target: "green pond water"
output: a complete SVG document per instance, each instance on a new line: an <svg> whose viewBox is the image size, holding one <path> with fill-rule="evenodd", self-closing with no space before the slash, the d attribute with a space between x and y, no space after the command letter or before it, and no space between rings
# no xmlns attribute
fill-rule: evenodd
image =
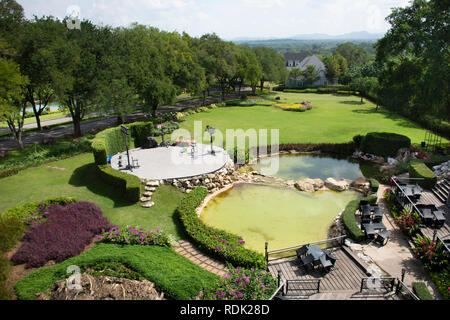
<svg viewBox="0 0 450 320"><path fill-rule="evenodd" d="M245 247L264 253L265 241L269 242L269 250L277 249L327 239L328 230L334 218L350 201L359 197L360 193L349 191L340 193L328 191L317 192L313 194L298 191L294 189L262 185L248 184L237 184L231 189L211 199L203 210L200 218L207 224L230 232L242 236L245 241Z"/></svg>
<svg viewBox="0 0 450 320"><path fill-rule="evenodd" d="M279 161L278 166L278 170L275 172L271 172L267 175L278 177L287 180L300 180L306 178L318 178L325 180L330 177L337 178L343 178L352 180L364 176L361 170L360 165L357 161L353 162L346 159L342 159L314 155L282 155L278 157L270 157L259 159L252 167L256 170L264 174L264 168L269 169L271 166L276 168L276 161Z"/></svg>

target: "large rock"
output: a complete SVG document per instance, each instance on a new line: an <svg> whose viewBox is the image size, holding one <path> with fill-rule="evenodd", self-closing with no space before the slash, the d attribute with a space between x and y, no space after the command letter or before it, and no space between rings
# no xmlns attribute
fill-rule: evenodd
<svg viewBox="0 0 450 320"><path fill-rule="evenodd" d="M331 190L338 191L344 191L349 189L350 185L350 183L345 179L339 179L331 178L327 178L325 181L325 186Z"/></svg>
<svg viewBox="0 0 450 320"><path fill-rule="evenodd" d="M314 192L320 189L324 186L324 182L320 179L315 179L307 178L296 182L294 185L296 188L302 191L310 192Z"/></svg>
<svg viewBox="0 0 450 320"><path fill-rule="evenodd" d="M66 284L66 280L57 281L50 290L51 297L48 297L53 300L164 300L164 293L160 293L155 289L154 284L146 280L139 281L112 277L95 277L85 274L80 275L81 290L73 289L69 289Z"/></svg>
<svg viewBox="0 0 450 320"><path fill-rule="evenodd" d="M369 180L363 177L360 177L351 182L350 186L357 189L361 189L363 190L368 189L370 188L370 184Z"/></svg>

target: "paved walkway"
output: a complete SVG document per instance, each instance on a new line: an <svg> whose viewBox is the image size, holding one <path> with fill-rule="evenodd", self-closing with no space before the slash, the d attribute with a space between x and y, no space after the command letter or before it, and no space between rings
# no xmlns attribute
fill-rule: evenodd
<svg viewBox="0 0 450 320"><path fill-rule="evenodd" d="M190 260L204 269L213 273L220 276L224 276L228 271L224 263L209 257L197 249L193 244L188 241L184 240L180 240L173 245L174 250L181 255Z"/></svg>
<svg viewBox="0 0 450 320"><path fill-rule="evenodd" d="M384 191L388 186L384 185L380 185L378 196L378 203L382 209L383 213L383 222L391 233L390 241L385 246L381 246L372 242L361 245L362 253L369 257L376 265L391 276L401 278L402 269L406 269L405 284L412 290L412 282L425 282L430 291L438 300L442 298L436 287L429 277L423 266L422 262L414 257L410 249L411 246L409 240L397 226L393 218L387 208L383 197Z"/></svg>

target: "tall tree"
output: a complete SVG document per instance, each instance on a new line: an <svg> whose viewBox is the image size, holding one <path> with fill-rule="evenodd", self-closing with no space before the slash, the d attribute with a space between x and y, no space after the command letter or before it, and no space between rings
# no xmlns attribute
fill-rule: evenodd
<svg viewBox="0 0 450 320"><path fill-rule="evenodd" d="M258 60L261 65L263 70L263 74L260 81L260 85L261 91L264 86L264 82L268 81L277 82L284 82L288 77L288 72L286 68L286 63L284 57L277 52L276 50L264 47L255 47L253 49L256 55Z"/></svg>
<svg viewBox="0 0 450 320"><path fill-rule="evenodd" d="M341 44L335 49L334 53L338 53L346 59L349 68L363 65L365 63L369 60L369 56L363 47L357 45L351 42L346 42Z"/></svg>
<svg viewBox="0 0 450 320"><path fill-rule="evenodd" d="M24 20L24 11L21 5L14 0L0 0L0 38L4 39L14 48L17 41L17 36L20 32L21 26Z"/></svg>
<svg viewBox="0 0 450 320"><path fill-rule="evenodd" d="M27 21L23 23L23 28L24 32L21 35L18 60L21 66L22 73L27 76L30 81L26 89L26 95L27 101L31 104L35 116L38 129L41 130L41 126L40 117L54 96L55 81L63 76L57 67L58 53L58 49L65 37L66 27L60 21L50 17L37 18L33 21Z"/></svg>
<svg viewBox="0 0 450 320"><path fill-rule="evenodd" d="M390 23L391 27L383 38L379 40L376 46L377 52L376 60L382 67L380 77L380 92L383 100L383 104L392 109L400 107L403 114L414 117L422 117L426 115L436 116L444 120L450 120L450 97L449 93L450 73L450 51L449 47L450 37L450 7L448 1L442 0L415 0L406 8L394 8L386 20Z"/></svg>
<svg viewBox="0 0 450 320"><path fill-rule="evenodd" d="M17 142L19 149L22 150L23 148L22 136L24 121L26 114L26 100L24 94L24 88L28 81L28 79L20 73L19 65L10 59L5 59L0 57L0 120L7 122L8 126Z"/></svg>

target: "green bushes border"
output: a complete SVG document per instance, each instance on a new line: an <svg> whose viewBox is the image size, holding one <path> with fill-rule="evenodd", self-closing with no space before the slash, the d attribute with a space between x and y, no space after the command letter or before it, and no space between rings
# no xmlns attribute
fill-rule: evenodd
<svg viewBox="0 0 450 320"><path fill-rule="evenodd" d="M419 299L422 300L434 300L433 296L432 296L424 282L413 282L412 286L414 294L416 294Z"/></svg>
<svg viewBox="0 0 450 320"><path fill-rule="evenodd" d="M394 133L382 132L370 132L362 139L360 147L362 151L366 153L373 154L385 157L394 156L396 155L398 150L402 148L409 148L411 145L411 141L408 137Z"/></svg>
<svg viewBox="0 0 450 320"><path fill-rule="evenodd" d="M377 196L370 196L350 201L347 205L342 215L342 220L345 227L348 232L349 237L354 241L359 242L363 240L365 236L364 232L360 229L355 219L355 213L359 206L360 200L367 200L371 204L375 204L377 200Z"/></svg>
<svg viewBox="0 0 450 320"><path fill-rule="evenodd" d="M431 189L435 186L437 182L437 178L433 171L427 166L423 162L419 162L411 161L409 167L409 174L411 178L420 178L425 180L418 180L417 183L422 187L427 189Z"/></svg>
<svg viewBox="0 0 450 320"><path fill-rule="evenodd" d="M136 204L140 199L142 184L140 180L137 176L131 175L111 168L111 167L104 165L98 166L98 171L100 176L103 181L117 188L122 191L122 197L126 200Z"/></svg>
<svg viewBox="0 0 450 320"><path fill-rule="evenodd" d="M263 269L267 265L263 255L255 251L247 249L243 247L243 240L238 236L216 228L210 227L203 223L197 215L196 209L202 202L208 193L206 187L197 187L189 193L185 195L177 209L176 212L186 232L199 249L210 255L215 257L220 260L230 263L234 266L238 266L248 268Z"/></svg>

